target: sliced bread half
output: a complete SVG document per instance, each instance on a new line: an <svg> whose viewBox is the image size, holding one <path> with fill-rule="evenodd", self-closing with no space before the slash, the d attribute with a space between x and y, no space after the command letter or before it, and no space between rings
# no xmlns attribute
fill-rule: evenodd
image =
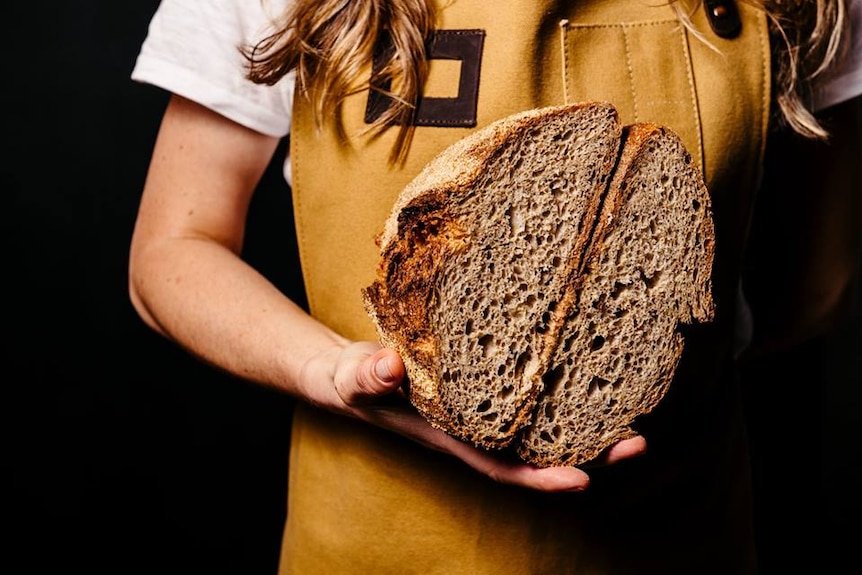
<svg viewBox="0 0 862 575"><path fill-rule="evenodd" d="M522 458L538 465L576 465L595 458L611 444L637 434L630 425L638 415L652 411L669 387L684 346L679 324L713 319L714 307L711 292L714 234L710 199L700 174L679 138L667 128L643 123L626 128L621 160L607 194L581 270L571 284L577 298L561 328L545 377L545 386L531 424L525 428L517 448Z"/></svg>
<svg viewBox="0 0 862 575"><path fill-rule="evenodd" d="M615 108L602 103L587 103L525 112L493 124L450 147L427 166L399 196L380 239L381 260L376 281L363 292L366 308L376 325L382 343L400 352L408 372L410 400L428 420L455 436L486 448L509 445L518 429L529 422L553 345L555 311L567 290L570 269L576 266L596 217L598 206L617 159L621 130Z"/></svg>

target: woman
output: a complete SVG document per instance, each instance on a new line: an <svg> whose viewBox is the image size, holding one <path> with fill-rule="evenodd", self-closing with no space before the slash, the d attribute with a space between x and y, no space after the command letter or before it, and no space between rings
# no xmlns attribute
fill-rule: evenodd
<svg viewBox="0 0 862 575"><path fill-rule="evenodd" d="M508 2L395 0L244 2L163 0L132 77L173 91L156 144L130 251L130 294L135 307L150 326L219 368L301 398L295 414L290 466L288 518L280 567L284 573L745 573L754 571L745 449L732 366L735 338L747 339L737 321L739 269L767 135L791 129L805 137L826 137L805 95L810 80L836 73L831 63L840 61L857 79L819 107L848 101L859 94L859 57L844 65L844 5L836 1L801 4L817 10L768 12L756 5L731 1L652 3L601 0ZM535 469L477 450L434 430L402 401L393 401L404 378L404 366L395 352L380 348L359 300L360 289L371 281L377 254L373 242L398 191L442 148L500 117L537 106L593 99L613 101L625 122L652 121L673 126L702 167L714 200L718 252L714 281L718 313L715 323L692 334L670 395L641 426L643 436L616 444L589 473L575 468ZM252 193L280 138L290 133L292 151L285 172L293 187L297 230L310 315L286 298L240 258L246 214ZM831 124L859 145L854 123ZM822 166L839 174L845 166Z"/></svg>

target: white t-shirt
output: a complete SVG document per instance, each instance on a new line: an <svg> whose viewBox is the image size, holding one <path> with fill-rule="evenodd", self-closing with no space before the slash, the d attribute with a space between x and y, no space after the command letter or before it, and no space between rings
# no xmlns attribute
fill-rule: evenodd
<svg viewBox="0 0 862 575"><path fill-rule="evenodd" d="M291 74L272 87L257 85L244 78L245 61L239 51L239 46L253 43L265 35L268 25L281 14L290 0L162 0L151 22L149 30L132 73L132 80L152 84L195 101L247 127L268 135L282 137L289 134L293 93L293 78ZM851 0L850 17L852 22L853 46L847 57L829 78L815 88L815 109L822 109L862 94L862 0Z"/></svg>
<svg viewBox="0 0 862 575"><path fill-rule="evenodd" d="M290 0L162 0L150 23L148 34L143 44L131 76L133 80L154 85L197 102L249 128L271 136L282 137L288 134L290 128L293 91L293 77L286 77L275 86L271 87L255 84L245 78L246 61L239 48L244 45L251 45L265 36L273 19L277 18Z"/></svg>

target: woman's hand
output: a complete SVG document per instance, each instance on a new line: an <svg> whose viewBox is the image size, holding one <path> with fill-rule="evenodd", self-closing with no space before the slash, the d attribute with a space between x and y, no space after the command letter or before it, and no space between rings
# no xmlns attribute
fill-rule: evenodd
<svg viewBox="0 0 862 575"><path fill-rule="evenodd" d="M589 477L583 470L573 467L539 468L522 462L510 461L462 442L431 426L407 401L401 388L405 375L404 365L396 352L371 342L346 343L308 361L301 376L304 395L313 403L328 410L348 415L405 436L429 448L455 456L478 471L498 482L549 492L584 490L589 484ZM644 439L639 436L619 443L609 449L600 463L609 464L644 453L646 446Z"/></svg>

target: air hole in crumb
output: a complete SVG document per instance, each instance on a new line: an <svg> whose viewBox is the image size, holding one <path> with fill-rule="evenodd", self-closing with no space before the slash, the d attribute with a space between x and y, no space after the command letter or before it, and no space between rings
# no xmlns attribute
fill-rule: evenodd
<svg viewBox="0 0 862 575"><path fill-rule="evenodd" d="M543 334L547 332L548 328L548 322L550 318L550 313L545 312L542 316L539 324L535 328L536 333Z"/></svg>
<svg viewBox="0 0 862 575"><path fill-rule="evenodd" d="M540 439L548 443L554 443L554 439L551 436L547 431L542 431L540 434Z"/></svg>
<svg viewBox="0 0 862 575"><path fill-rule="evenodd" d="M628 285L618 281L615 281L610 296L613 299L617 299L625 290L629 288Z"/></svg>
<svg viewBox="0 0 862 575"><path fill-rule="evenodd" d="M640 275L641 279L644 283L647 289L650 290L655 286L661 276L661 272L658 270L655 271L652 276L647 276L643 270L639 270Z"/></svg>
<svg viewBox="0 0 862 575"><path fill-rule="evenodd" d="M496 345L493 334L487 334L478 339L479 344L483 349L483 353L485 357L489 357L496 351Z"/></svg>
<svg viewBox="0 0 862 575"><path fill-rule="evenodd" d="M532 358L531 350L527 348L527 350L520 354L516 361L514 374L515 376L515 380L519 380L522 378L528 364Z"/></svg>
<svg viewBox="0 0 862 575"><path fill-rule="evenodd" d="M497 412L492 412L482 416L481 419L488 422L492 422L497 420L499 415Z"/></svg>
<svg viewBox="0 0 862 575"><path fill-rule="evenodd" d="M563 366L558 365L544 374L542 378L545 386L549 393L553 393L554 391L559 385L565 373Z"/></svg>
<svg viewBox="0 0 862 575"><path fill-rule="evenodd" d="M597 351L603 347L605 343L605 338L601 335L597 335L593 340L591 346L591 351Z"/></svg>
<svg viewBox="0 0 862 575"><path fill-rule="evenodd" d="M477 406L476 411L479 413L484 413L488 411L491 407L492 403L490 399L486 399L486 400L482 402Z"/></svg>
<svg viewBox="0 0 862 575"><path fill-rule="evenodd" d="M693 199L692 201L692 205L693 209L698 210L700 209L701 205L700 201L696 199Z"/></svg>
<svg viewBox="0 0 862 575"><path fill-rule="evenodd" d="M598 393L602 393L607 387L611 385L611 382L605 379L598 376L594 376L591 380L588 386L587 392L587 396L592 397Z"/></svg>

